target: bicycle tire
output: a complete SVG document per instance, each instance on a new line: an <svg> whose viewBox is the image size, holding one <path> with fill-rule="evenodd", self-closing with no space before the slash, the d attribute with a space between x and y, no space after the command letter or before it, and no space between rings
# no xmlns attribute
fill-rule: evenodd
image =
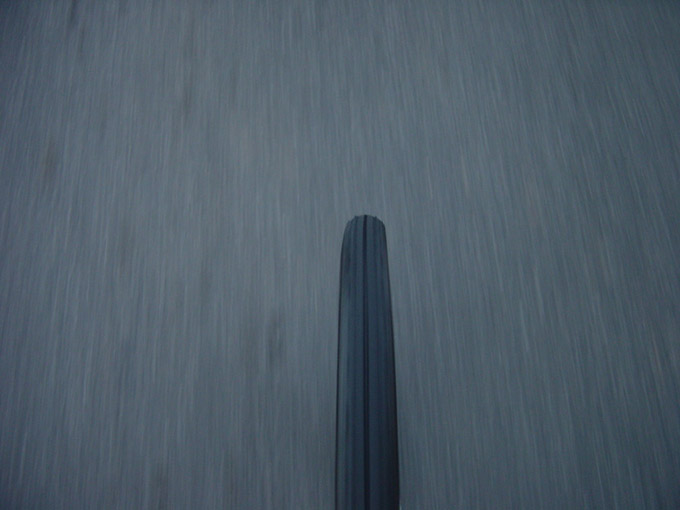
<svg viewBox="0 0 680 510"><path fill-rule="evenodd" d="M399 483L396 387L392 314L385 227L377 217L363 215L355 217L348 223L344 233L341 256L338 338L335 499L336 510L361 510L396 509L399 505Z"/></svg>

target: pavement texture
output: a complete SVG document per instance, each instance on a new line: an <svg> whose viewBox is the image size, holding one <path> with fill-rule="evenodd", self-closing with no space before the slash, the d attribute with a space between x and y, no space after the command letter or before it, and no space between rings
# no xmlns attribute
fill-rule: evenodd
<svg viewBox="0 0 680 510"><path fill-rule="evenodd" d="M680 3L667 1L260 1L4 1L0 1L0 509L150 508L333 509L337 340L340 247L345 223L357 214L375 214L386 224L394 316L402 509L680 508Z"/></svg>

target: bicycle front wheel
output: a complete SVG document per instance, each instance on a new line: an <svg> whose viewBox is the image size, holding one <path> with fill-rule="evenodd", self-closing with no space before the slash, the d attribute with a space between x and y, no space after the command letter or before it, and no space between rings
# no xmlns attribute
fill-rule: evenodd
<svg viewBox="0 0 680 510"><path fill-rule="evenodd" d="M338 344L336 443L336 481L335 492L336 510L397 509L399 504L399 484L395 365L391 300L385 228L380 220L371 216L358 216L349 222L344 233L341 257Z"/></svg>

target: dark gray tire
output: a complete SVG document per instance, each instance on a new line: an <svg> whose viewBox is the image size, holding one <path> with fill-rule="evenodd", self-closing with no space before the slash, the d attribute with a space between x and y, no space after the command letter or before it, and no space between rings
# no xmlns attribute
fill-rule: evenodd
<svg viewBox="0 0 680 510"><path fill-rule="evenodd" d="M337 389L336 451L336 475L335 498L337 510L397 509L399 505L399 481L395 367L391 300L385 228L380 220L371 216L358 216L349 222L345 230L341 254Z"/></svg>

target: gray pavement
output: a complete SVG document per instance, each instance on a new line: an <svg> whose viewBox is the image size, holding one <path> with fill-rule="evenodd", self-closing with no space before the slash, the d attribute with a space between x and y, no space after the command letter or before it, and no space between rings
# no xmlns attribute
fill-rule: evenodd
<svg viewBox="0 0 680 510"><path fill-rule="evenodd" d="M373 1L35 1L0 1L0 509L152 508L319 509L333 507L336 349L340 246L344 225L354 214L376 214L387 226L395 326L402 505L403 509L676 508L680 506L680 8L678 2L540 1L457 2Z"/></svg>

